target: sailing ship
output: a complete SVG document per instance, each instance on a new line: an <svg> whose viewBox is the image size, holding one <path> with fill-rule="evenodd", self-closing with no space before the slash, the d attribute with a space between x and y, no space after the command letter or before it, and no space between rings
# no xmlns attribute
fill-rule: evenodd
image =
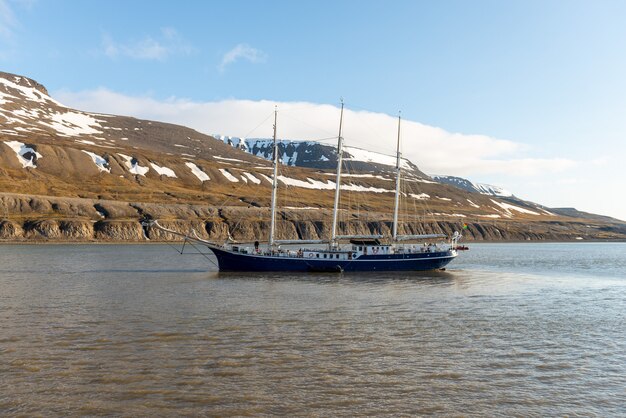
<svg viewBox="0 0 626 418"><path fill-rule="evenodd" d="M421 271L442 269L457 256L457 245L461 235L456 231L448 242L442 242L427 244L409 244L405 241L427 240L447 238L440 234L412 235L398 235L398 222L401 176L400 125L401 119L399 115L395 174L396 182L392 234L386 241L384 235L340 235L337 231L343 157L343 139L342 134L344 106L342 101L338 136L336 182L331 233L331 238L324 240L276 240L276 202L278 183L277 109L274 111L271 206L269 240L266 247L261 248L257 240L253 246L231 242L223 244L219 244L201 239L197 235L191 236L181 234L163 227L156 221L151 221L149 225L194 242L204 245L214 254L220 271L261 272L279 271L298 272L316 272ZM299 249L284 248L284 246L300 245ZM313 248L305 248L304 245L317 246Z"/></svg>

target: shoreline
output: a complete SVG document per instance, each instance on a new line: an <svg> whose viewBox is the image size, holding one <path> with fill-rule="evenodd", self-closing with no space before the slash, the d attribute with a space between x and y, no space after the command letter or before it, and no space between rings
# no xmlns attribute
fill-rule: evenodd
<svg viewBox="0 0 626 418"><path fill-rule="evenodd" d="M173 241L164 240L160 241L155 240L137 241L95 241L97 240L89 241L53 240L0 240L0 245L170 245L183 244L183 240ZM579 244L584 243L626 243L626 239L591 239L587 240L491 240L469 241L463 241L459 244L468 246L478 244L539 244L544 243L548 244L561 243Z"/></svg>

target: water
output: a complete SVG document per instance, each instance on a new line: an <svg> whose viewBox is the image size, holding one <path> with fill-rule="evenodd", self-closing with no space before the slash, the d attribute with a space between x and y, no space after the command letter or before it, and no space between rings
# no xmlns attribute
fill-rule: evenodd
<svg viewBox="0 0 626 418"><path fill-rule="evenodd" d="M326 416L512 415L523 416L626 416L626 244L474 244L443 272L414 274L308 275L272 274L219 274L203 256L180 256L166 245L97 245L0 245L0 415L231 416L285 415Z"/></svg>

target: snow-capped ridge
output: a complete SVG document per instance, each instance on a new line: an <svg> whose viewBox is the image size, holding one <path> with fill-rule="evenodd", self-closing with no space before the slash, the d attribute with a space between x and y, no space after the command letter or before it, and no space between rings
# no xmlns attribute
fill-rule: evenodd
<svg viewBox="0 0 626 418"><path fill-rule="evenodd" d="M336 167L337 157L335 145L306 140L278 139L279 159L283 165L323 169L332 169ZM396 157L351 146L344 146L344 161L358 171L366 171L378 173L382 171L392 172L396 164ZM226 144L245 151L260 158L271 160L273 153L273 138L243 138L220 135L213 136ZM416 178L428 178L410 160L402 158L402 167L409 176Z"/></svg>
<svg viewBox="0 0 626 418"><path fill-rule="evenodd" d="M474 183L475 187L478 189L480 193L487 195L502 197L513 197L513 193L501 187L482 183Z"/></svg>
<svg viewBox="0 0 626 418"><path fill-rule="evenodd" d="M469 180L460 177L444 175L432 175L431 177L438 182L451 185L466 191L480 193L480 194L498 197L514 197L513 193L499 186L482 183L475 183Z"/></svg>
<svg viewBox="0 0 626 418"><path fill-rule="evenodd" d="M0 72L0 122L12 129L4 129L3 132L11 135L28 137L30 133L54 132L57 136L70 137L99 134L103 133L102 119L95 117L99 115L70 109L49 96L45 87L28 78Z"/></svg>

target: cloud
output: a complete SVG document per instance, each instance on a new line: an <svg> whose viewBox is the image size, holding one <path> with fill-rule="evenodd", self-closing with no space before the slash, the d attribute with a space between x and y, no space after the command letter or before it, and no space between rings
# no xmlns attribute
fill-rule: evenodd
<svg viewBox="0 0 626 418"><path fill-rule="evenodd" d="M188 55L193 52L193 48L185 42L175 29L170 27L164 27L161 31L158 37L146 36L138 40L133 40L123 43L117 42L108 34L102 35L102 50L104 54L111 59L115 59L119 57L126 57L138 60L157 60L161 61L165 60L172 55Z"/></svg>
<svg viewBox="0 0 626 418"><path fill-rule="evenodd" d="M246 60L252 63L264 63L267 59L267 55L262 51L254 48L244 43L240 43L224 55L218 68L220 72L224 72L228 66L242 59Z"/></svg>
<svg viewBox="0 0 626 418"><path fill-rule="evenodd" d="M158 100L148 97L132 97L102 88L97 90L78 92L57 92L54 97L76 109L123 115L184 125L208 134L220 134L251 138L257 137L268 138L272 135L272 116L274 105L278 105L278 134L280 138L300 140L323 140L333 144L338 132L339 110L336 106L303 102L287 102L236 100L227 100L215 102L198 102L176 98ZM577 162L563 158L529 158L521 155L527 148L524 144L482 135L452 133L440 128L426 125L405 119L402 123L402 154L428 173L467 176L503 175L522 177L538 176L563 172L576 166ZM397 118L386 114L346 109L344 116L344 136L347 144L392 155L395 153Z"/></svg>

